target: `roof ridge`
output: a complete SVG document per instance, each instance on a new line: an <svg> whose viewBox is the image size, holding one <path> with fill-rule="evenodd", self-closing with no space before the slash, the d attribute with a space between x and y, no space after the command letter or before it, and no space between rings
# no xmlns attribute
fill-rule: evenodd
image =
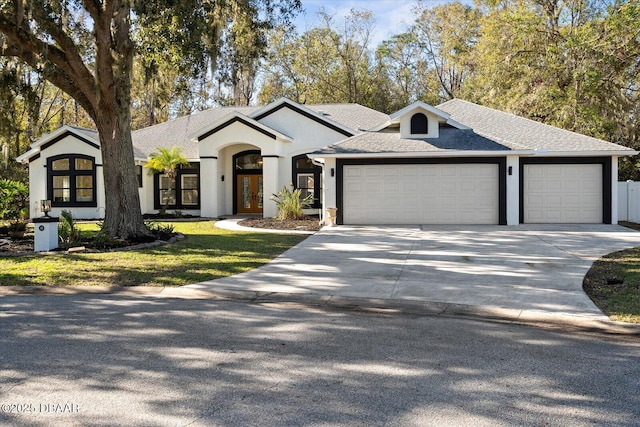
<svg viewBox="0 0 640 427"><path fill-rule="evenodd" d="M459 101L473 106L478 107L489 110L515 118L519 120L527 121L535 124L560 130L561 131L571 133L571 134L596 140L597 141L613 144L613 142L591 136L557 126L548 124L538 120L533 119L513 113L478 104L458 98L455 98L446 102L447 103L451 101Z"/></svg>

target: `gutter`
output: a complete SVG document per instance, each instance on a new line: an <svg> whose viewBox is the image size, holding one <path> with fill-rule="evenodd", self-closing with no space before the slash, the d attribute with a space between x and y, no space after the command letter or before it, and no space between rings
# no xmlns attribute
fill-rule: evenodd
<svg viewBox="0 0 640 427"><path fill-rule="evenodd" d="M362 153L310 153L306 155L313 160L317 159L332 158L425 158L478 157L496 157L519 156L533 156L537 153L533 150L519 150L517 151L455 151L451 152L447 151L425 152L392 152L370 153L360 152Z"/></svg>

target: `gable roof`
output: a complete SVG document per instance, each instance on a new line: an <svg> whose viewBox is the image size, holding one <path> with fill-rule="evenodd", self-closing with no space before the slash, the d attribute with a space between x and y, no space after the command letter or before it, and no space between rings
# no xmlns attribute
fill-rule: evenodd
<svg viewBox="0 0 640 427"><path fill-rule="evenodd" d="M190 139L194 139L198 142L218 132L228 126L234 123L239 122L248 127L267 136L272 139L278 139L289 142L293 140L288 136L283 134L253 119L238 112L234 111L229 115L213 123L206 127L199 130L194 134L190 136Z"/></svg>
<svg viewBox="0 0 640 427"><path fill-rule="evenodd" d="M437 111L441 111L441 117L447 118L446 124L441 124L438 138L403 139L397 128L388 128L382 124L365 133L344 140L314 152L312 157L351 155L359 154L373 157L377 153L401 153L405 155L441 155L448 154L454 156L495 154L542 155L548 154L563 155L630 155L639 154L635 150L616 144L534 121L526 118L503 112L458 99L453 99L437 106ZM392 115L387 124L391 123L399 116L411 110L409 106ZM413 103L412 108L424 106Z"/></svg>
<svg viewBox="0 0 640 427"><path fill-rule="evenodd" d="M253 118L262 111L265 107L248 106L250 107L220 107L196 113L132 132L134 148L137 158L145 159L159 147L183 146L185 155L188 159L197 159L199 151L197 141L190 138L200 130L210 126L235 112ZM314 104L302 106L308 110L314 112L328 120L335 122L348 129L354 134L358 133L360 129L367 129L388 119L388 115L357 104Z"/></svg>
<svg viewBox="0 0 640 427"><path fill-rule="evenodd" d="M452 99L436 107L450 114L452 119L470 127L476 133L494 141L525 149L553 152L622 151L628 151L628 154L635 154L634 150L610 142L573 132L515 115L479 105L459 99Z"/></svg>
<svg viewBox="0 0 640 427"><path fill-rule="evenodd" d="M263 107L252 113L251 117L260 120L278 111L283 108L287 108L303 116L316 122L320 123L341 134L348 137L354 135L355 131L329 118L322 112L317 112L300 104L294 102L286 98L281 98Z"/></svg>
<svg viewBox="0 0 640 427"><path fill-rule="evenodd" d="M99 140L97 131L89 129L66 125L64 125L52 132L44 135L38 140L31 145L31 149L22 155L17 157L15 161L22 163L38 157L40 152L68 136L72 135L79 140L99 150Z"/></svg>

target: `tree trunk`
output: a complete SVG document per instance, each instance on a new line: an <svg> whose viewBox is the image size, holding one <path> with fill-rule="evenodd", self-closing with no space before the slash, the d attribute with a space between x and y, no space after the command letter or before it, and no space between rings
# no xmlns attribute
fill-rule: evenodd
<svg viewBox="0 0 640 427"><path fill-rule="evenodd" d="M145 240L151 235L144 223L142 216L136 175L131 132L131 76L133 65L133 44L130 38L130 12L127 2L114 1L110 2L105 1L103 10L94 9L96 41L96 63L95 80L98 85L98 93L93 118L99 133L101 147L105 193L105 218L103 230L110 236L130 240Z"/></svg>
<svg viewBox="0 0 640 427"><path fill-rule="evenodd" d="M109 236L131 240L144 240L149 236L149 232L144 223L142 216L136 175L130 127L130 123L126 115L118 114L115 122L111 120L112 114L97 117L96 123L99 133L103 163L103 172L105 192L105 211L104 230Z"/></svg>

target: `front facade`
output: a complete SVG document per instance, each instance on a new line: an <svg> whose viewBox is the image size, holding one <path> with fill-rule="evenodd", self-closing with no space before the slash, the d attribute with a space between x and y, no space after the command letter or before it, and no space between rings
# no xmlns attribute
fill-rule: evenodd
<svg viewBox="0 0 640 427"><path fill-rule="evenodd" d="M143 213L156 213L167 203L169 210L211 218L237 214L273 217L278 213L270 196L285 187L313 195L314 203L309 213L318 213L325 219L327 208L337 208L339 224L492 224L549 223L617 223L617 158L638 153L633 150L460 100L451 100L435 108L419 101L389 116L356 104L301 105L283 98L264 107L238 107L213 109L134 132L133 139ZM102 218L104 214L104 190L98 137L95 131L64 126L33 144L32 149L17 160L29 163L31 217L41 216L39 200L52 200L53 216L66 209L78 218ZM168 148L182 146L191 166L182 168L173 184L164 175L150 175L143 165L157 147Z"/></svg>

